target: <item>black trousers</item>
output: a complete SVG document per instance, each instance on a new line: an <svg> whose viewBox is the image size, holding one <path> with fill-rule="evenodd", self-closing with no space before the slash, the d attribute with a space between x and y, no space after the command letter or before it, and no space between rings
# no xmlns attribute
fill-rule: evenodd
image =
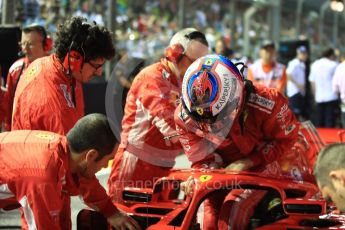
<svg viewBox="0 0 345 230"><path fill-rule="evenodd" d="M339 102L340 101L336 100L334 101L319 103L316 104L317 106L316 126L319 127L325 127L330 128L335 127L336 123L337 118L338 120L339 110Z"/></svg>

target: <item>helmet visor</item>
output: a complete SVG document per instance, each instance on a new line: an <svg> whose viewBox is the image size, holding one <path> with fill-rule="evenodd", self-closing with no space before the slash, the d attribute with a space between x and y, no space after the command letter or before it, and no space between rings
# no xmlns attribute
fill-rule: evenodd
<svg viewBox="0 0 345 230"><path fill-rule="evenodd" d="M213 109L218 110L216 116L211 116L208 118L199 119L199 123L203 123L202 127L208 131L216 133L221 131L224 135L227 135L231 128L235 120L239 116L242 101L242 97L243 93L242 91L243 87L239 84L241 84L236 78L231 78L228 87L223 87L223 91L219 99L210 107ZM223 103L226 99L227 99L227 102ZM206 108L210 105L205 105ZM214 112L216 111L211 111Z"/></svg>

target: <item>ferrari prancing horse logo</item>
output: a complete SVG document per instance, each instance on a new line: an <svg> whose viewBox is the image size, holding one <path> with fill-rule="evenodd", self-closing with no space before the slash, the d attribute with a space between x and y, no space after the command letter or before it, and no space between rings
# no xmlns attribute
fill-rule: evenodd
<svg viewBox="0 0 345 230"><path fill-rule="evenodd" d="M211 175L201 175L199 178L200 182L206 182L212 179L213 176Z"/></svg>
<svg viewBox="0 0 345 230"><path fill-rule="evenodd" d="M202 108L196 108L197 113L201 116L203 115L204 111Z"/></svg>
<svg viewBox="0 0 345 230"><path fill-rule="evenodd" d="M203 64L208 65L212 65L213 63L213 59L206 59L205 63Z"/></svg>

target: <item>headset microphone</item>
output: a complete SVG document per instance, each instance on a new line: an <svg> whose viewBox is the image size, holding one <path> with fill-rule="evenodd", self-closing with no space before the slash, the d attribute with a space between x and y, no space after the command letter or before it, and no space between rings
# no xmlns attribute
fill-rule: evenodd
<svg viewBox="0 0 345 230"><path fill-rule="evenodd" d="M19 58L24 57L26 53L22 51L18 52L17 54Z"/></svg>

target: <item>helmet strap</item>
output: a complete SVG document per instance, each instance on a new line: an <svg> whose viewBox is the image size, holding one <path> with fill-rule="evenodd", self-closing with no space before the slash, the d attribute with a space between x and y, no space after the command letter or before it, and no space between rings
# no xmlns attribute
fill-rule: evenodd
<svg viewBox="0 0 345 230"><path fill-rule="evenodd" d="M249 95L253 93L255 93L255 88L253 84L250 80L246 79L244 79L244 101L242 106L241 107L241 112L239 115L239 124L241 129L241 133L243 136L244 132L244 128L245 116L246 111L245 106L249 99Z"/></svg>
<svg viewBox="0 0 345 230"><path fill-rule="evenodd" d="M238 62L234 64L239 70L241 74L242 80L244 81L245 79L244 72L247 68L248 70L248 66L246 65L242 62ZM238 65L241 65L239 69Z"/></svg>

